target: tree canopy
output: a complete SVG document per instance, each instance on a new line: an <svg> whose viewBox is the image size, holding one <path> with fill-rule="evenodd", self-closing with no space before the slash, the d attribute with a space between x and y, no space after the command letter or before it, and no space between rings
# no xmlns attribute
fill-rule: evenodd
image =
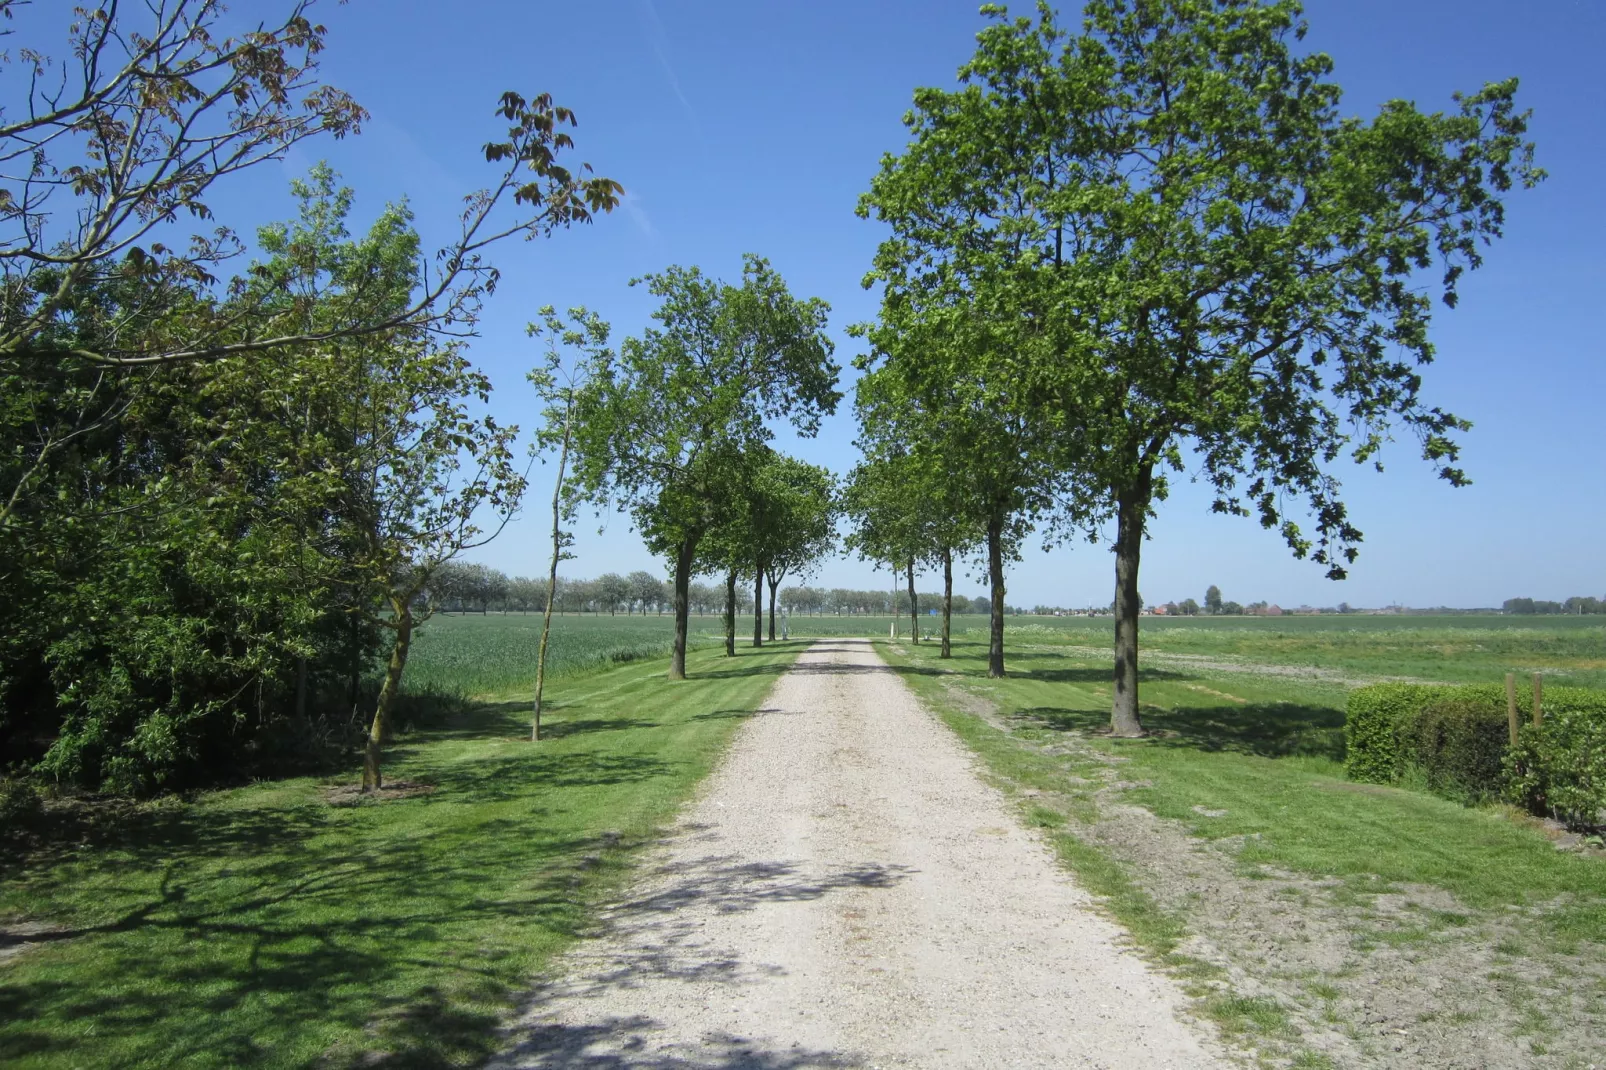
<svg viewBox="0 0 1606 1070"><path fill-rule="evenodd" d="M1331 461L1372 462L1394 427L1418 437L1422 454L1451 484L1463 484L1455 435L1469 425L1423 399L1421 367L1434 358L1424 272L1438 268L1440 297L1453 307L1462 273L1481 264L1482 246L1502 233L1504 193L1540 181L1513 79L1455 98L1452 113L1424 113L1405 101L1389 101L1371 121L1343 117L1329 57L1293 48L1306 32L1295 0L1261 4L1216 0L1090 0L1080 34L1063 28L1046 2L1033 15L1013 18L995 4L957 90L921 89L910 114L911 146L885 160L862 207L893 227L877 253L873 278L886 286L882 330L941 323L1003 323L1007 342L970 348L968 376L1016 388L1002 403L1030 425L1075 502L1059 530L1093 532L1114 513L1117 586L1115 731L1140 734L1136 695L1136 574L1148 516L1190 449L1215 492L1216 511L1253 516L1281 532L1292 551L1342 578L1362 536L1348 518ZM1294 516L1301 506L1315 518L1308 534ZM940 351L921 349L918 360L940 363Z"/></svg>
<svg viewBox="0 0 1606 1070"><path fill-rule="evenodd" d="M658 325L624 341L617 359L603 362L580 399L576 415L575 484L577 497L630 512L650 549L672 560L675 579L676 638L670 678L684 677L686 596L700 541L739 497L744 455L767 444L773 434L768 421L785 419L803 436L813 435L840 399L831 342L824 330L829 307L821 299L795 299L767 260L746 255L740 286L711 279L696 268L673 267L640 280L661 303L652 316Z"/></svg>

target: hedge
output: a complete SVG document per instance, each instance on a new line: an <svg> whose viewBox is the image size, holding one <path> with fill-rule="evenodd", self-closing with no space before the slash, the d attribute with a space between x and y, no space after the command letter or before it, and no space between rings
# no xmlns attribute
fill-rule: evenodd
<svg viewBox="0 0 1606 1070"><path fill-rule="evenodd" d="M1553 702L1548 692L1544 697L1545 716L1539 728L1529 724L1521 729L1518 746L1508 753L1504 767L1509 799L1535 812L1546 813L1575 827L1606 827L1606 696L1596 691L1589 701L1561 699Z"/></svg>
<svg viewBox="0 0 1606 1070"><path fill-rule="evenodd" d="M1519 696L1519 710L1524 726L1516 752L1510 751L1507 703L1503 685L1445 686L1441 685L1379 684L1351 691L1346 712L1346 769L1351 779L1388 784L1419 775L1434 792L1469 801L1502 795L1540 812L1549 812L1575 823L1594 824L1606 803L1606 691L1548 686L1543 695L1544 718L1540 728L1533 728L1526 688Z"/></svg>

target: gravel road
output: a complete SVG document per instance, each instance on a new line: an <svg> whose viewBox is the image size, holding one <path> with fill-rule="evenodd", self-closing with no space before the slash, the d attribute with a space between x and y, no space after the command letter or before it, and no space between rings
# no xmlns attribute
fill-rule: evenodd
<svg viewBox="0 0 1606 1070"><path fill-rule="evenodd" d="M978 778L972 757L864 642L838 639L817 643L779 680L764 709L741 729L726 759L681 819L628 897L605 914L601 930L560 961L556 980L536 994L493 1067L706 1068L760 1070L812 1067L999 1067L1196 1068L1224 1066L1179 1018L1183 996L1120 944L1120 930L1090 910L1088 898L1054 862L1046 845L1020 826L1005 800Z"/></svg>

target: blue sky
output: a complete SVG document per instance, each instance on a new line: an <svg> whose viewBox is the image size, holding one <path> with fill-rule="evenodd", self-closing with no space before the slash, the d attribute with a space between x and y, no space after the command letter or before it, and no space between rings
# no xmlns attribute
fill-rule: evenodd
<svg viewBox="0 0 1606 1070"><path fill-rule="evenodd" d="M626 207L593 226L496 252L504 277L471 352L498 384L497 412L528 425L533 402L522 375L537 357L522 329L539 305L586 305L604 314L619 337L640 330L651 308L627 279L677 262L734 277L747 250L769 256L796 292L829 300L841 364L857 352L842 328L874 315L875 300L859 283L882 231L852 213L882 154L903 144L902 116L917 85L950 85L982 24L975 0L780 3L599 0L578 5L496 0L356 0L317 9L330 31L325 74L373 112L362 137L306 147L236 192L234 220L287 215L286 179L324 156L356 187L364 219L388 199L409 197L432 246L447 239L458 197L487 177L477 149L497 131L490 112L501 90L548 91L579 114L578 156L627 187ZM1517 594L1546 598L1606 593L1605 345L1600 321L1606 161L1606 4L1598 0L1317 0L1308 5L1309 47L1332 54L1348 112L1370 116L1381 101L1402 96L1430 110L1450 106L1450 92L1517 74L1549 182L1510 199L1507 236L1463 287L1460 309L1436 313L1439 360L1425 375L1430 400L1475 421L1463 459L1475 485L1455 491L1435 480L1407 440L1388 452L1386 474L1344 466L1351 515L1367 535L1350 580L1335 585L1251 521L1209 515L1205 490L1180 479L1153 525L1140 585L1149 601L1198 597L1213 582L1231 599L1320 604L1492 605ZM1114 560L1103 545L1033 551L1010 574L1010 602L1083 605L1110 601ZM527 513L476 557L514 574L542 572L550 472L538 468ZM572 575L661 567L618 516L581 524ZM847 403L816 440L781 445L843 473L854 463L852 410ZM880 587L885 577L858 561L826 563L818 583Z"/></svg>

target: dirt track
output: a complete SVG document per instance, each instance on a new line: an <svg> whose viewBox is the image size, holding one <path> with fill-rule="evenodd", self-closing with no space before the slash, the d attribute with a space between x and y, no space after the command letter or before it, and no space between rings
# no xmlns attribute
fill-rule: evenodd
<svg viewBox="0 0 1606 1070"><path fill-rule="evenodd" d="M862 641L832 640L815 644L780 681L626 900L607 913L602 933L581 943L559 966L560 978L535 997L494 1067L674 1067L767 1070L809 1067L1009 1067L1190 1068L1224 1066L1178 1017L1183 1000L1172 984L1121 947L1119 930L1098 915L1038 839L1020 827L1001 795L978 780L969 754Z"/></svg>

